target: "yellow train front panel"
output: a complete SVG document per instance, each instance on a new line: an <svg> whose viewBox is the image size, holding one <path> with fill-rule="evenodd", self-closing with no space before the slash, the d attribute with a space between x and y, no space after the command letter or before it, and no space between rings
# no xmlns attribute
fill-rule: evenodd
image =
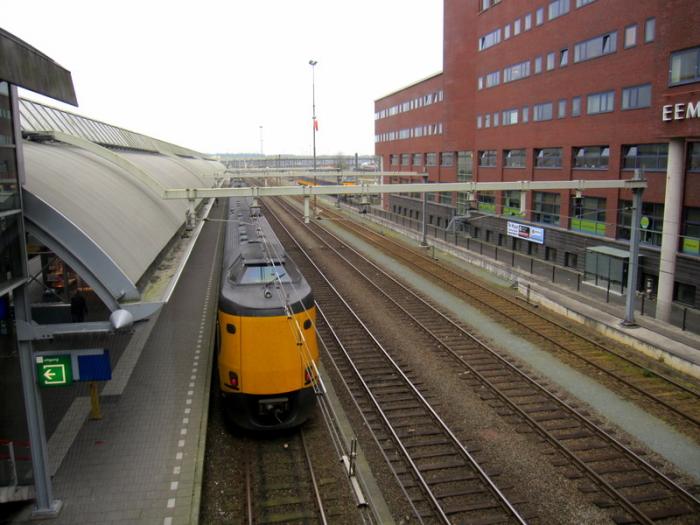
<svg viewBox="0 0 700 525"><path fill-rule="evenodd" d="M311 386L309 373L313 373L312 361L318 360L318 350L315 332L315 307L289 317L283 316L233 316L219 311L220 349L218 361L220 387L223 392L258 395L271 395L290 392Z"/></svg>

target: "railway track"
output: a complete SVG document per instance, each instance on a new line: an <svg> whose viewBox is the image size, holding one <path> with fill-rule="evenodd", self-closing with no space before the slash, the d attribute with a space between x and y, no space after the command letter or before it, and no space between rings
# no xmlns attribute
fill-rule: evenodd
<svg viewBox="0 0 700 525"><path fill-rule="evenodd" d="M342 227L418 272L435 280L452 293L487 311L497 320L504 320L513 325L530 340L580 361L622 386L629 393L628 397L634 401L646 400L656 405L655 414L674 423L672 413L676 423L691 424L695 430L696 436L700 436L700 394L696 386L670 376L670 371L666 371L651 362L644 363L630 356L610 342L601 343L565 324L545 315L532 306L505 293L486 286L481 282L427 255L424 249L412 247L374 231L353 221L349 221L331 208L326 208L323 214L330 220L342 221Z"/></svg>
<svg viewBox="0 0 700 525"><path fill-rule="evenodd" d="M579 479L580 490L592 494L598 507L609 508L614 520L619 523L634 522L649 523L672 518L697 516L700 511L700 502L691 494L653 467L637 454L523 373L493 350L468 333L463 326L441 313L433 306L316 224L306 226L314 237L313 244L323 244L325 251L334 251L342 263L355 269L357 278L367 279L392 307L403 313L414 327L423 330L425 339L420 344L431 345L444 355L449 355L460 367L455 373L466 373L463 377L482 393L503 414L516 416L554 447L560 457L553 462L564 469L570 479ZM438 423L428 417L440 417L426 404L425 397L417 389L399 385L412 384L409 376L399 372L397 363L383 349L382 368L378 368L377 342L370 336L346 325L353 315L349 305L335 306L338 300L330 298L330 283L318 281L312 285L329 326L334 329L334 339L356 376L364 378L363 389L388 428L396 421L398 426L388 431L398 448L405 449L408 464L419 464L441 461L450 466L450 458L465 457L461 451L442 449L444 437L432 438ZM426 505L440 509L442 496L451 495L467 482L454 480L446 492L442 494L430 485L421 471L410 465L427 501L413 501L421 516L427 513ZM418 448L424 446L416 436L407 434L406 428L414 428L413 434L425 434L425 439L436 439L434 457L429 449L419 448L420 462L413 461L403 439L416 440ZM443 510L438 516L446 521L461 521ZM416 399L421 399L425 405L419 409L415 407ZM370 354L363 353L367 347L376 348ZM398 395L393 389L399 388L407 389ZM307 278L314 272L305 271ZM413 423L419 417L420 425ZM454 464L455 469L465 468Z"/></svg>

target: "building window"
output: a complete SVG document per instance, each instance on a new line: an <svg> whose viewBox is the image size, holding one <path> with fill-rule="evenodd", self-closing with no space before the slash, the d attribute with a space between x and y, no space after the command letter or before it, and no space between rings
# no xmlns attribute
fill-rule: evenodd
<svg viewBox="0 0 700 525"><path fill-rule="evenodd" d="M552 119L552 114L553 106L551 102L547 103L537 104L533 106L533 121L543 121Z"/></svg>
<svg viewBox="0 0 700 525"><path fill-rule="evenodd" d="M495 213L496 209L495 200L495 196L494 192L479 192L477 196L478 210L483 211L489 213Z"/></svg>
<svg viewBox="0 0 700 525"><path fill-rule="evenodd" d="M542 58L543 57L539 56L535 58L535 74L538 74L542 72Z"/></svg>
<svg viewBox="0 0 700 525"><path fill-rule="evenodd" d="M696 287L692 285L682 283L675 281L674 286L673 300L677 301L680 303L693 307L695 306Z"/></svg>
<svg viewBox="0 0 700 525"><path fill-rule="evenodd" d="M683 233L681 240L682 244L681 248L684 254L685 253L696 255L700 255L700 208L694 207L686 207L684 210Z"/></svg>
<svg viewBox="0 0 700 525"><path fill-rule="evenodd" d="M687 165L689 171L700 172L700 142L693 142L689 144L688 151L688 161Z"/></svg>
<svg viewBox="0 0 700 525"><path fill-rule="evenodd" d="M484 50L497 44L501 42L501 29L497 27L497 29L483 36L479 40L479 51Z"/></svg>
<svg viewBox="0 0 700 525"><path fill-rule="evenodd" d="M543 24L544 22L544 8L538 8L536 11L536 25L538 26Z"/></svg>
<svg viewBox="0 0 700 525"><path fill-rule="evenodd" d="M636 46L637 26L638 25L634 24L625 28L624 37L624 48L630 48Z"/></svg>
<svg viewBox="0 0 700 525"><path fill-rule="evenodd" d="M525 15L524 20L524 30L527 31L531 29L532 27L532 15L528 13L528 14Z"/></svg>
<svg viewBox="0 0 700 525"><path fill-rule="evenodd" d="M562 168L562 148L543 148L535 150L535 167L540 168Z"/></svg>
<svg viewBox="0 0 700 525"><path fill-rule="evenodd" d="M436 166L437 164L437 154L435 153L427 153L426 156L426 166Z"/></svg>
<svg viewBox="0 0 700 525"><path fill-rule="evenodd" d="M649 43L654 41L655 37L655 18L648 18L645 23L645 43Z"/></svg>
<svg viewBox="0 0 700 525"><path fill-rule="evenodd" d="M406 153L402 154L401 155L401 165L404 166L409 166L410 164L410 154Z"/></svg>
<svg viewBox="0 0 700 525"><path fill-rule="evenodd" d="M497 155L496 150L485 150L479 152L479 166L484 167L495 167L497 160L496 161Z"/></svg>
<svg viewBox="0 0 700 525"><path fill-rule="evenodd" d="M467 182L472 180L473 173L473 169L472 152L468 151L460 151L457 155L457 182Z"/></svg>
<svg viewBox="0 0 700 525"><path fill-rule="evenodd" d="M559 225L560 209L560 193L540 192L534 192L533 197L533 221L541 223Z"/></svg>
<svg viewBox="0 0 700 525"><path fill-rule="evenodd" d="M565 118L566 116L566 99L563 99L558 102L558 118Z"/></svg>
<svg viewBox="0 0 700 525"><path fill-rule="evenodd" d="M555 67L555 61L556 57L554 52L552 52L547 54L547 62L546 67L548 71L553 70Z"/></svg>
<svg viewBox="0 0 700 525"><path fill-rule="evenodd" d="M640 242L660 247L662 238L664 203L652 203L644 202L642 205L642 223L647 226L640 228ZM630 230L632 211L632 201L620 201L619 207L618 226L618 238L628 240L630 239Z"/></svg>
<svg viewBox="0 0 700 525"><path fill-rule="evenodd" d="M559 67L564 67L568 65L568 48L567 48L560 50L560 62Z"/></svg>
<svg viewBox="0 0 700 525"><path fill-rule="evenodd" d="M570 0L555 0L550 2L548 10L548 19L552 20L569 12L570 8Z"/></svg>
<svg viewBox="0 0 700 525"><path fill-rule="evenodd" d="M517 80L528 77L530 74L530 60L517 64L504 68L503 73L503 82L505 83Z"/></svg>
<svg viewBox="0 0 700 525"><path fill-rule="evenodd" d="M574 61L575 63L599 57L616 51L616 32L611 32L580 43L576 44L574 48Z"/></svg>
<svg viewBox="0 0 700 525"><path fill-rule="evenodd" d="M482 127L482 117L481 115L477 115L477 129L481 129Z"/></svg>
<svg viewBox="0 0 700 525"><path fill-rule="evenodd" d="M595 114L611 112L614 110L614 91L605 92L592 94L587 96L587 114Z"/></svg>
<svg viewBox="0 0 700 525"><path fill-rule="evenodd" d="M590 234L604 236L606 231L606 198L584 197L580 198L572 197L572 214L570 228L572 230Z"/></svg>
<svg viewBox="0 0 700 525"><path fill-rule="evenodd" d="M671 56L669 86L678 85L700 81L700 47L689 49L672 53Z"/></svg>
<svg viewBox="0 0 700 525"><path fill-rule="evenodd" d="M576 0L576 8L580 8L581 7L589 4L595 1L596 0Z"/></svg>
<svg viewBox="0 0 700 525"><path fill-rule="evenodd" d="M441 154L441 166L444 167L452 167L454 164L454 152L444 152L442 153Z"/></svg>
<svg viewBox="0 0 700 525"><path fill-rule="evenodd" d="M416 166L421 166L423 163L423 154L421 153L414 153L413 156L413 165Z"/></svg>
<svg viewBox="0 0 700 525"><path fill-rule="evenodd" d="M398 166L399 164L399 156L396 154L391 154L390 157L390 164L393 166Z"/></svg>
<svg viewBox="0 0 700 525"><path fill-rule="evenodd" d="M504 166L510 168L522 168L526 167L526 153L525 149L515 149L511 150L504 150Z"/></svg>
<svg viewBox="0 0 700 525"><path fill-rule="evenodd" d="M491 116L490 114L486 114L484 117L484 127L486 128L490 128L491 124Z"/></svg>
<svg viewBox="0 0 700 525"><path fill-rule="evenodd" d="M574 166L572 167L579 169L607 169L609 162L609 146L589 146L583 147L573 148Z"/></svg>
<svg viewBox="0 0 700 525"><path fill-rule="evenodd" d="M516 36L520 34L521 30L521 20L519 19L514 20L513 29L514 36Z"/></svg>
<svg viewBox="0 0 700 525"><path fill-rule="evenodd" d="M556 263L557 259L557 249L552 247L547 246L546 248L545 246L545 260L551 262Z"/></svg>
<svg viewBox="0 0 700 525"><path fill-rule="evenodd" d="M502 191L502 214L506 216L515 216L522 217L521 208L521 200L523 195L522 192L515 190Z"/></svg>
<svg viewBox="0 0 700 525"><path fill-rule="evenodd" d="M570 252L565 252L565 266L567 267L576 269L578 267L577 260L577 254Z"/></svg>
<svg viewBox="0 0 700 525"><path fill-rule="evenodd" d="M502 116L502 123L504 126L509 125L514 125L518 123L518 109L511 109L503 111Z"/></svg>
<svg viewBox="0 0 700 525"><path fill-rule="evenodd" d="M580 116L581 112L581 97L576 97L572 98L572 103L571 116L574 117Z"/></svg>
<svg viewBox="0 0 700 525"><path fill-rule="evenodd" d="M623 169L642 169L652 171L666 171L667 167L668 148L668 144L665 143L661 144L630 145L623 147Z"/></svg>
<svg viewBox="0 0 700 525"><path fill-rule="evenodd" d="M500 71L495 71L497 72L488 73L485 78L485 87L488 88L496 86L500 83Z"/></svg>
<svg viewBox="0 0 700 525"><path fill-rule="evenodd" d="M504 39L509 39L511 35L511 28L510 24L507 24L504 28Z"/></svg>
<svg viewBox="0 0 700 525"><path fill-rule="evenodd" d="M522 108L522 121L523 123L527 123L529 120L529 108L530 107L526 106Z"/></svg>
<svg viewBox="0 0 700 525"><path fill-rule="evenodd" d="M493 127L497 127L499 126L499 122L500 116L498 112L494 112L496 113L493 113Z"/></svg>
<svg viewBox="0 0 700 525"><path fill-rule="evenodd" d="M622 89L622 110L636 109L641 108L646 108L651 106L651 84L644 84L646 85L635 86Z"/></svg>
<svg viewBox="0 0 700 525"><path fill-rule="evenodd" d="M478 77L478 90L482 90L484 85L483 77Z"/></svg>

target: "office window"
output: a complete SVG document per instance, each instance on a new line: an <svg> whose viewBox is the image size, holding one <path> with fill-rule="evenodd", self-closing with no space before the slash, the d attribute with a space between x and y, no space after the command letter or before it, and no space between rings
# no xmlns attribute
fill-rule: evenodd
<svg viewBox="0 0 700 525"><path fill-rule="evenodd" d="M536 25L538 26L543 24L544 22L544 8L538 8L536 11Z"/></svg>
<svg viewBox="0 0 700 525"><path fill-rule="evenodd" d="M609 164L609 146L588 146L586 147L578 147L573 148L573 154L574 168L583 169L607 169Z"/></svg>
<svg viewBox="0 0 700 525"><path fill-rule="evenodd" d="M414 153L413 156L413 165L416 166L421 166L423 163L423 154L421 153Z"/></svg>
<svg viewBox="0 0 700 525"><path fill-rule="evenodd" d="M636 45L637 25L635 24L626 27L624 35L624 47L627 48L633 47Z"/></svg>
<svg viewBox="0 0 700 525"><path fill-rule="evenodd" d="M510 24L507 24L504 28L504 39L509 39L511 35L511 28Z"/></svg>
<svg viewBox="0 0 700 525"><path fill-rule="evenodd" d="M478 90L479 90L483 89L484 85L484 78L480 76L479 78L478 76Z"/></svg>
<svg viewBox="0 0 700 525"><path fill-rule="evenodd" d="M648 18L645 23L645 43L649 43L654 41L655 37L655 18Z"/></svg>
<svg viewBox="0 0 700 525"><path fill-rule="evenodd" d="M514 36L516 36L520 34L521 32L521 20L519 19L514 20L513 29Z"/></svg>
<svg viewBox="0 0 700 525"><path fill-rule="evenodd" d="M543 121L552 119L552 112L553 108L551 102L547 103L537 104L533 106L533 121Z"/></svg>
<svg viewBox="0 0 700 525"><path fill-rule="evenodd" d="M657 246L661 245L663 225L664 203L657 203L643 202L642 207L642 217L649 226L640 229L640 242L646 244ZM631 231L632 201L620 200L618 207L619 211L618 216L618 229L617 234L619 239L629 240Z"/></svg>
<svg viewBox="0 0 700 525"><path fill-rule="evenodd" d="M672 53L671 56L669 86L679 85L694 82L700 81L700 46L694 48Z"/></svg>
<svg viewBox="0 0 700 525"><path fill-rule="evenodd" d="M674 280L674 285L673 300L686 305L693 307L695 306L696 286L679 282Z"/></svg>
<svg viewBox="0 0 700 525"><path fill-rule="evenodd" d="M556 263L557 261L557 249L553 247L546 246L545 249L545 260L551 262Z"/></svg>
<svg viewBox="0 0 700 525"><path fill-rule="evenodd" d="M391 154L390 157L390 164L393 166L398 166L399 164L399 156L396 154Z"/></svg>
<svg viewBox="0 0 700 525"><path fill-rule="evenodd" d="M689 171L700 172L700 142L693 142L688 145L688 161L687 165Z"/></svg>
<svg viewBox="0 0 700 525"><path fill-rule="evenodd" d="M539 56L535 58L535 74L538 74L542 72L542 58L543 57Z"/></svg>
<svg viewBox="0 0 700 525"><path fill-rule="evenodd" d="M486 114L484 117L484 127L486 128L490 128L491 122L491 116L490 114Z"/></svg>
<svg viewBox="0 0 700 525"><path fill-rule="evenodd" d="M573 117L580 116L581 112L581 97L576 97L572 98L572 105L571 114Z"/></svg>
<svg viewBox="0 0 700 525"><path fill-rule="evenodd" d="M700 208L694 207L684 207L684 218L682 227L681 250L685 253L689 253L695 255L700 255Z"/></svg>
<svg viewBox="0 0 700 525"><path fill-rule="evenodd" d="M570 8L570 0L555 0L551 1L548 7L548 19L552 20L569 12Z"/></svg>
<svg viewBox="0 0 700 525"><path fill-rule="evenodd" d="M521 79L530 76L530 60L523 62L506 67L503 71L503 82L505 83Z"/></svg>
<svg viewBox="0 0 700 525"><path fill-rule="evenodd" d="M528 13L528 14L525 15L524 20L524 30L527 31L531 29L532 27L532 15Z"/></svg>
<svg viewBox="0 0 700 525"><path fill-rule="evenodd" d="M472 180L473 176L473 167L472 152L462 151L457 153L457 182L467 182ZM466 200L466 194L463 199ZM462 196L461 192L458 196Z"/></svg>
<svg viewBox="0 0 700 525"><path fill-rule="evenodd" d="M560 216L560 193L540 192L534 192L533 195L533 214L532 212L533 221L548 224L558 225Z"/></svg>
<svg viewBox="0 0 700 525"><path fill-rule="evenodd" d="M484 167L495 167L497 160L497 154L496 150L486 150L482 151L479 151L479 166Z"/></svg>
<svg viewBox="0 0 700 525"><path fill-rule="evenodd" d="M441 154L441 166L444 167L452 167L454 164L454 152L444 152L442 153Z"/></svg>
<svg viewBox="0 0 700 525"><path fill-rule="evenodd" d="M518 109L511 109L503 111L502 118L502 122L504 126L509 125L514 125L518 123Z"/></svg>
<svg viewBox="0 0 700 525"><path fill-rule="evenodd" d="M576 0L576 8L580 8L581 7L589 4L595 1L596 0Z"/></svg>
<svg viewBox="0 0 700 525"><path fill-rule="evenodd" d="M526 167L526 149L514 149L512 150L504 150L504 166L510 168L522 168Z"/></svg>
<svg viewBox="0 0 700 525"><path fill-rule="evenodd" d="M495 213L496 209L495 200L495 196L494 192L479 192L477 195L477 206L480 211L491 213Z"/></svg>
<svg viewBox="0 0 700 525"><path fill-rule="evenodd" d="M436 166L437 164L437 154L435 153L427 153L426 156L426 166Z"/></svg>
<svg viewBox="0 0 700 525"><path fill-rule="evenodd" d="M590 234L604 236L606 232L606 199L594 197L582 197L580 198L572 197L572 208L570 224L570 229L572 230Z"/></svg>
<svg viewBox="0 0 700 525"><path fill-rule="evenodd" d="M522 108L522 121L523 123L527 123L529 120L529 108L530 107L526 106Z"/></svg>
<svg viewBox="0 0 700 525"><path fill-rule="evenodd" d="M502 191L502 214L508 216L522 216L521 209L521 199L523 196L522 192L515 190Z"/></svg>
<svg viewBox="0 0 700 525"><path fill-rule="evenodd" d="M481 115L477 115L477 129L481 129L482 127L482 117Z"/></svg>
<svg viewBox="0 0 700 525"><path fill-rule="evenodd" d="M622 110L636 109L641 108L646 108L651 106L651 84L644 84L646 85L635 86L622 89Z"/></svg>
<svg viewBox="0 0 700 525"><path fill-rule="evenodd" d="M587 100L587 114L595 114L611 112L614 110L614 91L609 91L607 92L599 93L588 95Z"/></svg>
<svg viewBox="0 0 700 525"><path fill-rule="evenodd" d="M577 268L577 254L576 254L572 252L565 252L565 261L564 263L566 267L575 268Z"/></svg>
<svg viewBox="0 0 700 525"><path fill-rule="evenodd" d="M500 82L500 71L495 71L497 72L488 73L486 76L485 87L488 88L493 87L499 84Z"/></svg>
<svg viewBox="0 0 700 525"><path fill-rule="evenodd" d="M554 52L552 52L547 54L547 62L546 67L548 71L553 70L555 67L555 63L556 57Z"/></svg>
<svg viewBox="0 0 700 525"><path fill-rule="evenodd" d="M405 154L401 154L401 165L404 166L409 166L410 164L410 154L404 153Z"/></svg>
<svg viewBox="0 0 700 525"><path fill-rule="evenodd" d="M574 48L574 61L575 63L599 57L608 54L614 53L616 50L616 32L611 32L576 44Z"/></svg>
<svg viewBox="0 0 700 525"><path fill-rule="evenodd" d="M569 57L568 48L567 48L560 50L560 61L559 65L560 67L564 67L568 65L568 61Z"/></svg>
<svg viewBox="0 0 700 525"><path fill-rule="evenodd" d="M563 99L558 101L558 118L565 118L566 116L566 99Z"/></svg>
<svg viewBox="0 0 700 525"><path fill-rule="evenodd" d="M496 112L494 113L493 114L493 127L498 127L499 125L499 114L500 113Z"/></svg>
<svg viewBox="0 0 700 525"><path fill-rule="evenodd" d="M562 153L562 148L543 148L535 150L535 167L540 168L561 168L563 156Z"/></svg>
<svg viewBox="0 0 700 525"><path fill-rule="evenodd" d="M497 27L497 29L483 36L479 40L479 50L484 50L497 44L501 42L501 29Z"/></svg>
<svg viewBox="0 0 700 525"><path fill-rule="evenodd" d="M667 142L659 144L629 145L623 147L623 169L641 169L653 171L667 171L668 146Z"/></svg>

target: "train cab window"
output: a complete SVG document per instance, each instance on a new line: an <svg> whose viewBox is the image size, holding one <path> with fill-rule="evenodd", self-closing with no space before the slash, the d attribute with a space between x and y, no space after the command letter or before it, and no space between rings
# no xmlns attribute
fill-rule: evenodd
<svg viewBox="0 0 700 525"><path fill-rule="evenodd" d="M288 283L293 282L285 270L284 265L273 265L261 264L259 265L246 265L239 281L240 284L259 284L270 283L278 280L284 283Z"/></svg>

